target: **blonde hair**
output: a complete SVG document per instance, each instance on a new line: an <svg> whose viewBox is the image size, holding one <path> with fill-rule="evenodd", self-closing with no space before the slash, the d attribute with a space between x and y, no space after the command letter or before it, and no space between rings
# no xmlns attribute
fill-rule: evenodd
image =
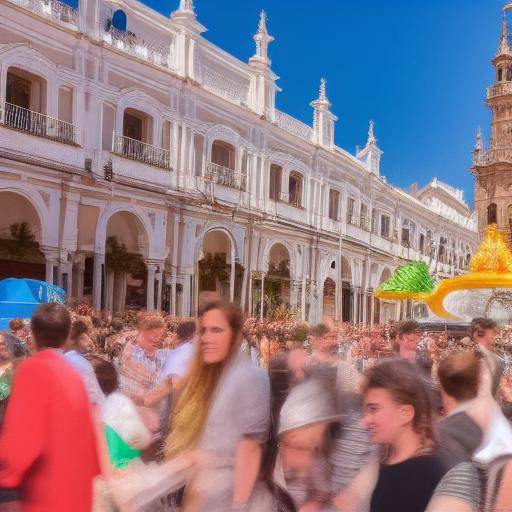
<svg viewBox="0 0 512 512"><path fill-rule="evenodd" d="M219 301L206 304L199 313L199 321L209 311L218 310L223 312L232 330L230 353L225 361L213 364L205 364L200 350L196 351L191 367L182 387L182 391L172 417L171 430L166 442L165 453L167 458L171 458L193 447L199 439L204 428L211 399L227 362L233 358L239 351L242 339L243 313L238 305Z"/></svg>

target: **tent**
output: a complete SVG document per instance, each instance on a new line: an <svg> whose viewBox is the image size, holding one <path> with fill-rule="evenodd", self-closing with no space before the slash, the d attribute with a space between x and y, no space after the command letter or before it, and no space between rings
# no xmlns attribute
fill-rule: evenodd
<svg viewBox="0 0 512 512"><path fill-rule="evenodd" d="M30 319L32 315L39 305L50 302L55 302L64 303L66 299L66 295L64 290L56 286L44 282L31 279L21 279L10 278L0 281L0 330L7 330L9 321L14 318Z"/></svg>

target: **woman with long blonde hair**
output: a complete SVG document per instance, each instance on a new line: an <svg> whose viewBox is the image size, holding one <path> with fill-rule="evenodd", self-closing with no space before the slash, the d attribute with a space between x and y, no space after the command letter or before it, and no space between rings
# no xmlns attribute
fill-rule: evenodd
<svg viewBox="0 0 512 512"><path fill-rule="evenodd" d="M239 356L242 340L243 314L237 305L214 301L204 306L199 315L199 348L192 363L189 374L184 380L182 390L172 417L171 431L166 444L166 453L168 460L195 451L196 470L186 486L183 512L195 511L224 512L231 510L271 510L271 498L259 478L263 444L267 441L270 422L270 391L268 377L265 371L253 365L246 358Z"/></svg>

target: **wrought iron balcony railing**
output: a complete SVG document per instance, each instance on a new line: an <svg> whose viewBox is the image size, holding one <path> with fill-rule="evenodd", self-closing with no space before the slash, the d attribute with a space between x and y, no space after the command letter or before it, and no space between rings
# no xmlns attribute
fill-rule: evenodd
<svg viewBox="0 0 512 512"><path fill-rule="evenodd" d="M142 162L149 165L169 170L172 170L171 159L171 151L134 139L122 135L114 132L112 148L112 153L116 154L122 157Z"/></svg>
<svg viewBox="0 0 512 512"><path fill-rule="evenodd" d="M127 53L133 56L146 61L155 65L167 68L172 68L170 49L170 43L168 48L159 47L130 32L118 30L112 26L103 35L103 41L112 47Z"/></svg>
<svg viewBox="0 0 512 512"><path fill-rule="evenodd" d="M55 21L74 26L76 28L78 28L78 20L79 18L78 9L71 6L58 0L9 0L10 2L38 15Z"/></svg>
<svg viewBox="0 0 512 512"><path fill-rule="evenodd" d="M24 132L33 135L53 140L67 144L78 145L77 140L77 129L73 124L36 112L6 102L0 108L0 121L4 126Z"/></svg>
<svg viewBox="0 0 512 512"><path fill-rule="evenodd" d="M235 170L210 162L207 165L207 169L205 177L205 180L230 188L245 191L247 179L246 174L237 172Z"/></svg>

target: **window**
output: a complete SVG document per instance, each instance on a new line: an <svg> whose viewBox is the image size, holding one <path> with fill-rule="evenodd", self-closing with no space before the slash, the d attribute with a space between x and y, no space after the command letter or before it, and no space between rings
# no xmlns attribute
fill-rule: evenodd
<svg viewBox="0 0 512 512"><path fill-rule="evenodd" d="M294 172L290 173L289 180L289 203L297 207L302 207L302 188L303 180L302 176L298 173L294 171Z"/></svg>
<svg viewBox="0 0 512 512"><path fill-rule="evenodd" d="M497 77L497 81L500 82L502 81L503 75L503 71L500 67L498 70Z"/></svg>
<svg viewBox="0 0 512 512"><path fill-rule="evenodd" d="M360 227L365 230L368 229L368 209L367 205L363 204L361 204L360 213Z"/></svg>
<svg viewBox="0 0 512 512"><path fill-rule="evenodd" d="M494 203L492 203L488 206L487 211L487 225L496 223L497 225L497 205Z"/></svg>
<svg viewBox="0 0 512 512"><path fill-rule="evenodd" d="M143 119L133 113L129 112L125 112L123 122L123 134L124 136L134 140L143 141Z"/></svg>
<svg viewBox="0 0 512 512"><path fill-rule="evenodd" d="M353 220L354 216L355 200L353 198L349 197L347 203L347 218L346 220L347 224L352 224L354 219Z"/></svg>
<svg viewBox="0 0 512 512"><path fill-rule="evenodd" d="M116 10L113 15L111 23L113 27L114 28L118 30L123 32L126 31L127 23L127 18L125 13L121 10Z"/></svg>
<svg viewBox="0 0 512 512"><path fill-rule="evenodd" d="M270 174L269 195L269 199L276 201L279 201L281 198L282 171L282 167L272 164L270 168Z"/></svg>
<svg viewBox="0 0 512 512"><path fill-rule="evenodd" d="M382 215L381 218L381 236L385 238L389 238L390 232L390 217L386 215Z"/></svg>
<svg viewBox="0 0 512 512"><path fill-rule="evenodd" d="M7 79L6 102L30 110L31 84L30 80L24 78L16 75L8 71L7 75Z"/></svg>
<svg viewBox="0 0 512 512"><path fill-rule="evenodd" d="M410 247L410 232L409 227L402 227L401 240L402 245L406 247Z"/></svg>
<svg viewBox="0 0 512 512"><path fill-rule="evenodd" d="M372 213L371 232L375 234L379 233L378 232L378 228L379 218L378 212L376 209L372 209Z"/></svg>
<svg viewBox="0 0 512 512"><path fill-rule="evenodd" d="M216 164L223 167L234 170L235 168L235 148L231 145L222 141L215 140L212 145L211 159L212 163Z"/></svg>
<svg viewBox="0 0 512 512"><path fill-rule="evenodd" d="M329 195L329 218L336 221L339 220L339 209L340 193L336 190L330 188Z"/></svg>
<svg viewBox="0 0 512 512"><path fill-rule="evenodd" d="M420 234L419 243L419 250L421 254L424 254L425 252L425 236L422 232L422 234Z"/></svg>

